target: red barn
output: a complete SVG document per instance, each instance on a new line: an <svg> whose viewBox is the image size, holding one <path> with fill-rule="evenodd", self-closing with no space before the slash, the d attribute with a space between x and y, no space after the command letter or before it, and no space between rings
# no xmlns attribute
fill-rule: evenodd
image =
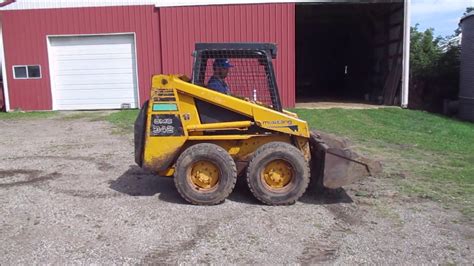
<svg viewBox="0 0 474 266"><path fill-rule="evenodd" d="M196 42L272 42L278 45L278 55L275 64L282 103L286 107L292 107L299 101L322 99L382 102L407 106L408 96L409 0L381 0L260 1L182 0L178 1L126 0L111 1L65 0L12 0L3 2L0 7L1 35L0 45L2 69L3 93L6 110L71 110L116 109L126 106L136 108L147 99L151 75L159 73L191 73L193 47ZM390 84L395 97L392 102L385 101Z"/></svg>

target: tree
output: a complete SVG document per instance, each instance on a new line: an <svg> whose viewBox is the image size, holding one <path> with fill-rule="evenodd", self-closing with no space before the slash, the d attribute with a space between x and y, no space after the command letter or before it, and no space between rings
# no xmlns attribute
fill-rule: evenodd
<svg viewBox="0 0 474 266"><path fill-rule="evenodd" d="M418 30L418 25L411 28L411 48L410 50L411 56L410 101L410 108L421 109L441 113L444 99L456 99L459 87L460 49L459 45L445 45L445 50L443 50L440 45L447 40L440 37L434 38L434 29L428 29L423 32Z"/></svg>
<svg viewBox="0 0 474 266"><path fill-rule="evenodd" d="M423 78L432 76L434 74L437 62L441 56L442 52L441 48L439 46L440 38L434 38L434 29L428 29L421 33L418 29L418 24L411 28L411 45L410 52L412 76L415 78Z"/></svg>

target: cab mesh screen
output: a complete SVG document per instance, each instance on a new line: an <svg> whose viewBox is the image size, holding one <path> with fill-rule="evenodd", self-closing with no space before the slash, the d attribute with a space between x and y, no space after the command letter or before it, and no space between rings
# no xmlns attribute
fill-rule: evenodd
<svg viewBox="0 0 474 266"><path fill-rule="evenodd" d="M270 107L276 102L274 98L277 96L271 91L274 91L271 77L269 71L267 57L265 53L251 53L247 51L231 50L220 50L216 51L207 51L201 57L203 65L200 70L201 85L211 89L218 90L236 97L243 98L263 104ZM214 87L209 83L213 78ZM227 70L227 75L221 74ZM226 88L226 90L221 89Z"/></svg>

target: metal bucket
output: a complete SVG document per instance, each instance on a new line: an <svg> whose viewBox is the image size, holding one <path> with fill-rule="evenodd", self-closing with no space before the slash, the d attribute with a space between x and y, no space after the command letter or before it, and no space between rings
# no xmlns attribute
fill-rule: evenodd
<svg viewBox="0 0 474 266"><path fill-rule="evenodd" d="M312 178L316 179L319 186L331 189L335 189L350 184L359 179L370 176L374 176L383 170L379 162L372 161L356 153L348 148L347 142L331 135L320 132L312 131L310 141L312 156L311 169Z"/></svg>

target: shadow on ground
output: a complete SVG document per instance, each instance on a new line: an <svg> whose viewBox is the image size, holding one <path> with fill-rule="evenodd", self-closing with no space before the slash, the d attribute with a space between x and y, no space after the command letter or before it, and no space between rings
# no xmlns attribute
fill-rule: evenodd
<svg viewBox="0 0 474 266"><path fill-rule="evenodd" d="M161 177L146 171L135 165L131 165L127 171L123 173L120 177L110 183L110 188L118 192L133 196L151 196L158 195L161 200L172 203L181 204L188 204L179 194L176 189L172 178L168 177ZM314 184L310 184L305 194L300 200L304 203L322 205L342 203L353 203L351 198L344 189L330 190L323 190L316 188ZM248 188L244 178L238 178L235 189L227 199L231 201L254 205L263 205L255 199Z"/></svg>
<svg viewBox="0 0 474 266"><path fill-rule="evenodd" d="M120 177L110 183L110 188L116 191L132 196L153 196L157 194L160 199L167 202L179 204L188 204L181 197L175 188L173 179L168 177L161 177L144 170L137 166L131 165L127 171L123 173Z"/></svg>

